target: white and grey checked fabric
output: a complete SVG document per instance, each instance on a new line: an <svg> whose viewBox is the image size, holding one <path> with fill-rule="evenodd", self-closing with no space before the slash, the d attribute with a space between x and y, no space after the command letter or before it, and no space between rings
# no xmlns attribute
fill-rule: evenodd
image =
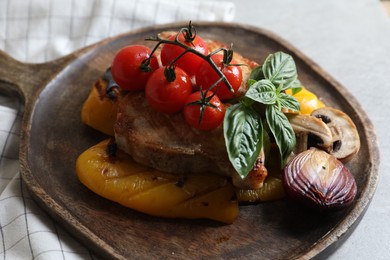
<svg viewBox="0 0 390 260"><path fill-rule="evenodd" d="M192 0L188 1L176 0L73 0L66 1L43 0L0 0L0 48L19 60L31 62L44 62L63 55L81 47L111 36L144 26L177 21L201 20L216 21L229 21L233 19L234 13L234 5L230 3L224 3L212 1L200 1Z"/></svg>
<svg viewBox="0 0 390 260"><path fill-rule="evenodd" d="M232 21L234 14L235 7L232 3L224 2L191 0L187 1L175 0L74 0L67 1L59 0L0 0L0 49L17 59L24 62L45 62L67 54L77 49L105 38L137 28L149 25L179 21L197 20L218 21ZM92 259L96 258L90 251L81 245L59 226L43 211L37 206L28 193L21 180L19 172L18 152L20 127L22 115L22 106L17 97L7 96L0 91L0 259Z"/></svg>

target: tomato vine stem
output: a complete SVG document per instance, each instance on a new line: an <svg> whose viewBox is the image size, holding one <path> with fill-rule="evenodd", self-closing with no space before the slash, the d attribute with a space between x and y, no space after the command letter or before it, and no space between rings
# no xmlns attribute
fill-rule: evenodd
<svg viewBox="0 0 390 260"><path fill-rule="evenodd" d="M207 106L210 107L214 108L220 111L222 110L210 102L212 101L211 100L216 94L216 92L212 92L212 94L210 95L208 95L208 90L205 92L202 91L202 88L200 88L200 100L186 104L186 106L197 105L199 105L200 109L200 114L199 118L198 123L200 126L203 116L204 112ZM221 79L220 80L216 82L213 86L219 83Z"/></svg>
<svg viewBox="0 0 390 260"><path fill-rule="evenodd" d="M192 53L207 61L220 78L219 83L222 79L231 93L235 92L227 78L214 62L211 57L215 54L222 51L224 52L224 56L228 59L233 56L233 49L227 49L222 47L215 50L207 55L205 55L197 50L186 45L180 42L178 38L182 33L186 41L191 38L191 43L195 39L196 35L196 30L190 20L189 26L180 29L176 35L175 40L170 40L161 38L159 34L154 37L148 38L144 40L151 41L155 41L157 42L152 51L148 59L145 59L143 63L149 64L152 57L155 52L156 52L160 45L165 44L169 44L178 46L184 49L182 53L173 60L171 62L169 66L171 66L187 53ZM214 87L217 84L213 84ZM208 88L209 91L212 88ZM195 31L195 33L192 32Z"/></svg>

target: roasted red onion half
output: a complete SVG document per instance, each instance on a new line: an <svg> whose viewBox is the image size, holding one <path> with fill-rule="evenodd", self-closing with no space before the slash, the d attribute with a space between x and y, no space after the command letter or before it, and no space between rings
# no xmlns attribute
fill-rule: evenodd
<svg viewBox="0 0 390 260"><path fill-rule="evenodd" d="M299 154L290 161L285 167L283 173L283 184L287 194L291 198L316 209L321 211L325 210L342 208L350 205L353 201L357 192L357 187L354 177L345 165L333 156L319 149L312 148Z"/></svg>

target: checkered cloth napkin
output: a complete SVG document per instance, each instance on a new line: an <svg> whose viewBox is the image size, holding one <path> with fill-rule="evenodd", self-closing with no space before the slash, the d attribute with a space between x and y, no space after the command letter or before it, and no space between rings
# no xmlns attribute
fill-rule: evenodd
<svg viewBox="0 0 390 260"><path fill-rule="evenodd" d="M72 0L68 1L58 0L0 0L0 49L17 59L24 62L45 62L62 56L99 40L141 27L156 24L180 21L233 21L235 6L231 3L227 2L200 0L131 0ZM18 157L19 135L23 108L18 98L4 95L0 90L0 259L92 259L96 258L91 252L71 237L43 211L33 201L20 178Z"/></svg>

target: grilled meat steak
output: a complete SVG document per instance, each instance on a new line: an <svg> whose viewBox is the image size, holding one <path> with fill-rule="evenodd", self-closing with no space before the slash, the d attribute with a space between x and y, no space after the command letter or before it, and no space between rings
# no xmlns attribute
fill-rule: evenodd
<svg viewBox="0 0 390 260"><path fill-rule="evenodd" d="M118 109L117 120L114 127L115 133L115 137L118 147L129 154L138 162L163 171L183 174L187 174L199 172L211 172L228 176L232 176L236 183L236 186L244 186L248 188L259 186L260 178L255 185L248 184L248 181L244 181L240 184L239 178L234 178L237 174L229 161L225 146L222 126L214 130L205 132L194 129L186 123L182 114L167 115L153 110L148 104L142 91L140 92L130 92L120 99ZM242 67L243 81L237 95L242 95L246 90L246 82L252 69L258 65L256 62L246 59L235 52L234 57L237 63L247 65ZM223 46L219 42L213 41L208 41L208 46L211 51Z"/></svg>
<svg viewBox="0 0 390 260"><path fill-rule="evenodd" d="M118 109L117 120L115 124L115 136L118 147L128 153L138 162L149 165L154 168L165 171L180 173L189 173L210 171L215 172L229 174L232 168L228 160L221 126L220 128L207 132L199 131L194 129L186 123L182 114L168 115L155 111L148 105L143 92L128 93L121 101Z"/></svg>

